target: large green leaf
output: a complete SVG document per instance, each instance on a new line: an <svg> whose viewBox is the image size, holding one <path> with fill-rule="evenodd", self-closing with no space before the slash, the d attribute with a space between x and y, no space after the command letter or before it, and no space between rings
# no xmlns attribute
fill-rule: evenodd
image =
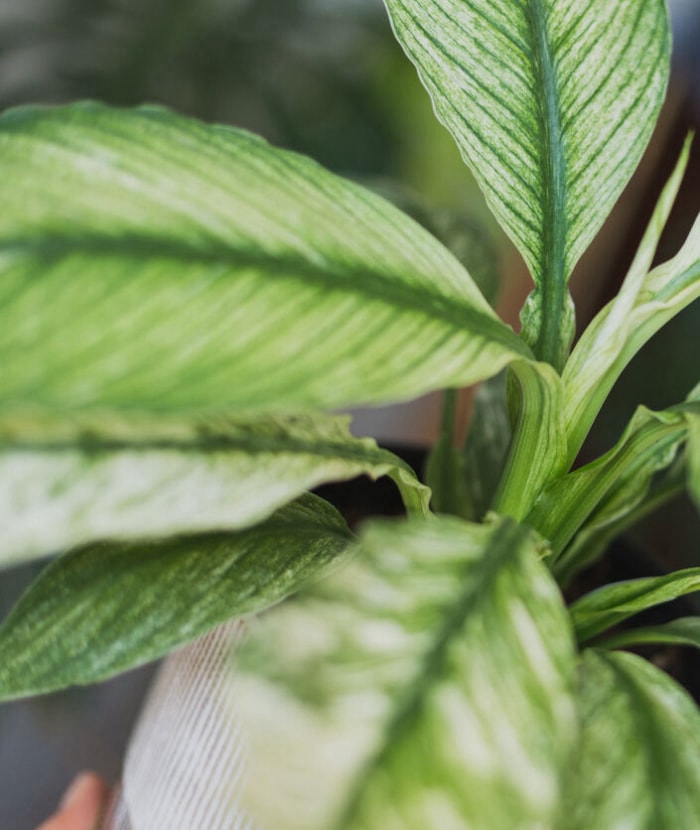
<svg viewBox="0 0 700 830"><path fill-rule="evenodd" d="M664 0L494 0L385 0L397 37L411 58L432 98L437 115L453 135L467 164L471 167L497 217L524 256L537 287L524 312L524 333L539 357L561 367L573 332L573 313L565 284L576 262L605 219L640 158L653 129L666 87L669 59L669 33Z"/></svg>
<svg viewBox="0 0 700 830"><path fill-rule="evenodd" d="M57 690L69 685L93 683L158 657L224 621L276 603L336 561L352 538L340 514L322 500L309 494L282 509L260 525L237 533L194 536L149 543L99 544L76 550L54 561L31 586L0 628L0 700Z"/></svg>
<svg viewBox="0 0 700 830"><path fill-rule="evenodd" d="M405 463L369 439L355 439L348 433L346 417L306 415L294 417L205 417L184 421L86 416L70 421L54 418L0 419L0 523L4 529L0 543L0 565L101 539L138 539L184 532L239 529L264 519L280 506L322 482L346 479L365 473L375 478L386 474L395 479L411 512L426 512L430 494Z"/></svg>
<svg viewBox="0 0 700 830"><path fill-rule="evenodd" d="M676 571L660 577L650 577L609 584L583 596L571 605L571 618L578 641L583 643L611 627L644 610L693 592L700 591L700 568L690 568Z"/></svg>
<svg viewBox="0 0 700 830"><path fill-rule="evenodd" d="M700 296L700 216L696 221L679 253L669 261L649 271L658 242L673 205L688 161L691 144L688 140L672 175L661 195L638 251L618 295L599 312L580 338L566 366L563 376L566 389L565 416L569 446L568 463L573 462L593 422L608 394L625 367L644 344L672 318Z"/></svg>
<svg viewBox="0 0 700 830"><path fill-rule="evenodd" d="M347 567L261 618L237 664L235 704L251 755L247 789L243 802L258 825L283 830L400 830L435 828L490 830L550 826L558 805L561 775L577 734L571 695L574 659L566 611L552 578L538 559L538 543L529 530L506 518L487 525L472 525L448 517L426 521L371 524L356 556Z"/></svg>
<svg viewBox="0 0 700 830"><path fill-rule="evenodd" d="M498 319L459 262L426 231L384 200L326 171L308 159L276 149L246 132L203 124L160 109L114 110L91 103L56 109L18 109L0 117L0 407L13 410L98 407L159 412L335 406L408 397L433 388L471 383L495 373L515 356L529 353L518 337Z"/></svg>
<svg viewBox="0 0 700 830"><path fill-rule="evenodd" d="M579 699L582 733L578 759L570 766L568 795L557 827L561 830L694 830L700 825L700 713L685 691L660 670L635 655L586 651L581 660Z"/></svg>

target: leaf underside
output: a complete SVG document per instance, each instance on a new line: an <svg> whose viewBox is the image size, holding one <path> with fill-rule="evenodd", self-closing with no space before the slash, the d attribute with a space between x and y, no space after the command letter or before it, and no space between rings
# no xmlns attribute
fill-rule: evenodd
<svg viewBox="0 0 700 830"><path fill-rule="evenodd" d="M8 699L57 690L70 685L94 683L158 658L231 618L263 609L279 601L337 561L353 539L342 518L333 507L313 495L307 495L278 511L267 521L238 533L201 535L148 543L99 544L77 549L53 561L34 582L0 628L0 699Z"/></svg>

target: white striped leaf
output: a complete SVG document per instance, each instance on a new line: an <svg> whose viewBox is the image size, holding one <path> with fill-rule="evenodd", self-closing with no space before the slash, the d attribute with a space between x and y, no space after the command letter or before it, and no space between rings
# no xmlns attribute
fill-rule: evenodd
<svg viewBox="0 0 700 830"><path fill-rule="evenodd" d="M556 830L693 830L700 825L700 713L688 694L662 671L635 655L587 650L582 656L578 697L582 728L582 735L577 758L570 768L568 795Z"/></svg>
<svg viewBox="0 0 700 830"><path fill-rule="evenodd" d="M520 393L517 415L513 436L502 479L494 501L494 510L519 520L523 519L546 484L563 470L566 457L566 438L562 408L564 389L561 379L548 363L517 361L512 366L512 374Z"/></svg>
<svg viewBox="0 0 700 830"><path fill-rule="evenodd" d="M464 158L478 180L496 216L524 256L537 287L524 312L525 335L539 357L561 367L573 332L573 314L565 284L571 271L611 209L638 162L650 136L664 96L669 64L669 33L664 0L385 0L397 37L416 67L432 99L438 117L451 132Z"/></svg>
<svg viewBox="0 0 700 830"><path fill-rule="evenodd" d="M323 500L309 494L281 509L261 524L241 532L184 537L149 543L99 544L77 549L53 561L27 591L0 628L0 700L54 691L70 685L94 683L161 656L228 619L271 606L332 565L347 548L353 537L339 513Z"/></svg>
<svg viewBox="0 0 700 830"><path fill-rule="evenodd" d="M565 549L580 530L585 532L588 521L594 526L617 521L636 508L648 492L655 474L670 467L687 441L690 428L700 414L700 400L691 400L661 412L653 412L644 407L639 407L616 446L595 461L552 480L542 491L527 516L526 522L550 542L555 561L553 568L559 578L566 580L570 574L586 563L586 548Z"/></svg>
<svg viewBox="0 0 700 830"><path fill-rule="evenodd" d="M374 478L387 474L395 480L410 512L426 513L430 490L419 483L410 467L370 439L354 439L347 429L349 418L308 414L294 417L202 417L185 421L86 416L70 421L54 418L0 420L0 523L4 529L0 546L0 566L96 540L151 538L176 533L239 529L264 519L280 506L320 483L368 474Z"/></svg>
<svg viewBox="0 0 700 830"><path fill-rule="evenodd" d="M276 149L242 130L205 125L161 109L115 110L93 103L62 108L13 110L0 117L0 408L13 411L94 408L167 413L232 409L295 409L312 406L332 407L410 397L430 389L472 383L497 372L515 356L529 353L523 343L492 311L463 267L435 238L386 201L326 171L307 158Z"/></svg>
<svg viewBox="0 0 700 830"><path fill-rule="evenodd" d="M237 663L235 704L249 748L250 767L243 805L257 826L286 830L427 830L510 830L514 827L549 827L558 807L562 770L577 735L571 693L574 657L567 617L558 589L539 559L538 542L529 530L506 518L480 526L447 517L428 521L373 523L361 540L356 557L337 573L261 618Z"/></svg>
<svg viewBox="0 0 700 830"><path fill-rule="evenodd" d="M689 158L691 140L687 140L675 169L660 197L634 260L617 296L600 311L584 332L572 353L563 374L566 389L565 418L569 446L568 464L573 462L592 424L608 394L625 367L646 342L670 320L700 296L700 216L696 221L681 249L675 257L650 271L652 260L681 183Z"/></svg>

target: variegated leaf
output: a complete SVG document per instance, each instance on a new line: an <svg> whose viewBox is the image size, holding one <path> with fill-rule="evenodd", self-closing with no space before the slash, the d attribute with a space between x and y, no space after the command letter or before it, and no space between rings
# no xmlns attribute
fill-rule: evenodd
<svg viewBox="0 0 700 830"><path fill-rule="evenodd" d="M149 543L99 544L77 549L53 561L32 584L0 628L0 700L53 691L71 685L97 682L159 657L230 618L269 607L336 563L353 538L340 514L323 500L309 494L281 509L263 523L242 532L183 537Z"/></svg>
<svg viewBox="0 0 700 830"><path fill-rule="evenodd" d="M375 478L386 474L395 479L411 512L426 513L430 494L401 459L378 447L372 439L353 439L348 430L348 418L308 414L294 417L203 417L187 420L84 416L70 420L45 417L0 420L0 521L4 530L0 542L0 566L100 539L127 540L152 538L175 533L240 529L262 520L280 506L320 483L367 474Z"/></svg>
<svg viewBox="0 0 700 830"><path fill-rule="evenodd" d="M433 828L460 830L510 830L514 827L549 827L558 807L563 769L577 735L571 696L573 653L566 613L555 584L538 559L538 543L528 530L507 519L480 526L442 517L428 522L376 523L368 527L353 561L333 576L262 618L237 664L235 705L248 740L250 766L244 806L261 826L284 830L401 830Z"/></svg>
<svg viewBox="0 0 700 830"><path fill-rule="evenodd" d="M664 0L385 0L397 38L417 67L439 117L452 134L500 222L523 254L537 286L523 314L525 335L538 357L562 367L573 332L573 314L566 286L571 270L612 208L635 167L650 136L664 96L669 66L669 33Z"/></svg>

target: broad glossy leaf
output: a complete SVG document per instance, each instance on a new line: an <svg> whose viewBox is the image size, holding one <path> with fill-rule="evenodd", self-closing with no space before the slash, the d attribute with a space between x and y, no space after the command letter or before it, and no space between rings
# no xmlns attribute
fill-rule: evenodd
<svg viewBox="0 0 700 830"><path fill-rule="evenodd" d="M650 577L609 584L585 595L572 604L570 611L572 621L578 642L584 642L622 621L646 609L672 600L684 595L700 590L700 568L681 569L660 577Z"/></svg>
<svg viewBox="0 0 700 830"><path fill-rule="evenodd" d="M537 287L524 312L525 335L539 357L561 367L573 332L573 313L565 284L576 262L605 219L638 162L652 131L663 98L668 75L669 35L664 0L439 0L385 0L398 39L417 68L441 121L449 129L503 227L523 254Z"/></svg>
<svg viewBox="0 0 700 830"><path fill-rule="evenodd" d="M620 515L634 508L645 495L655 473L670 466L676 457L679 449L687 441L689 417L698 410L700 402L692 401L661 412L653 412L640 406L617 445L594 462L553 480L544 490L528 515L527 522L551 542L554 557L559 557L575 535L598 510L604 509L609 516ZM565 572L581 563L561 560L553 566Z"/></svg>
<svg viewBox="0 0 700 830"><path fill-rule="evenodd" d="M579 705L582 722L582 735L578 758L570 767L569 791L558 830L693 830L700 824L700 713L689 695L663 672L635 655L588 650L581 658Z"/></svg>
<svg viewBox="0 0 700 830"><path fill-rule="evenodd" d="M305 491L325 481L346 479L365 473L375 478L389 474L397 483L411 512L426 513L429 493L406 464L370 439L354 439L347 429L349 418L314 415L291 417L202 417L185 421L89 416L67 421L56 417L0 421L0 523L4 529L0 545L0 566L19 559L25 559L101 539L143 539L185 532L239 529L258 522Z"/></svg>
<svg viewBox="0 0 700 830"><path fill-rule="evenodd" d="M529 530L507 519L477 526L446 517L426 522L378 523L370 525L351 564L261 619L237 665L235 706L249 745L250 768L244 805L260 825L278 830L400 830L435 828L490 830L549 826L558 804L561 775L576 735L571 695L573 652L566 612L552 578L538 559L538 543Z"/></svg>
<svg viewBox="0 0 700 830"><path fill-rule="evenodd" d="M673 620L669 623L652 626L629 629L608 636L598 643L600 647L610 649L647 644L664 644L686 646L700 648L700 617L684 617Z"/></svg>
<svg viewBox="0 0 700 830"><path fill-rule="evenodd" d="M690 143L688 139L673 174L662 193L639 249L618 295L598 313L578 342L566 366L563 376L566 389L565 418L569 443L568 462L573 461L605 399L624 368L644 344L673 317L700 296L700 216L679 253L672 259L649 272L653 256L682 180L689 157Z"/></svg>
<svg viewBox="0 0 700 830"><path fill-rule="evenodd" d="M13 410L96 408L167 413L231 409L286 410L315 406L331 407L409 397L430 389L471 383L493 374L528 348L492 311L462 266L437 240L389 203L298 155L279 150L243 131L208 125L160 109L116 110L91 103L56 109L17 109L0 117L0 407Z"/></svg>
<svg viewBox="0 0 700 830"><path fill-rule="evenodd" d="M283 508L262 524L237 533L190 536L149 543L99 544L72 551L51 563L23 596L0 629L0 700L57 690L70 685L96 682L159 657L228 619L273 605L333 564L347 548L352 536L340 515L328 503L309 494Z"/></svg>

